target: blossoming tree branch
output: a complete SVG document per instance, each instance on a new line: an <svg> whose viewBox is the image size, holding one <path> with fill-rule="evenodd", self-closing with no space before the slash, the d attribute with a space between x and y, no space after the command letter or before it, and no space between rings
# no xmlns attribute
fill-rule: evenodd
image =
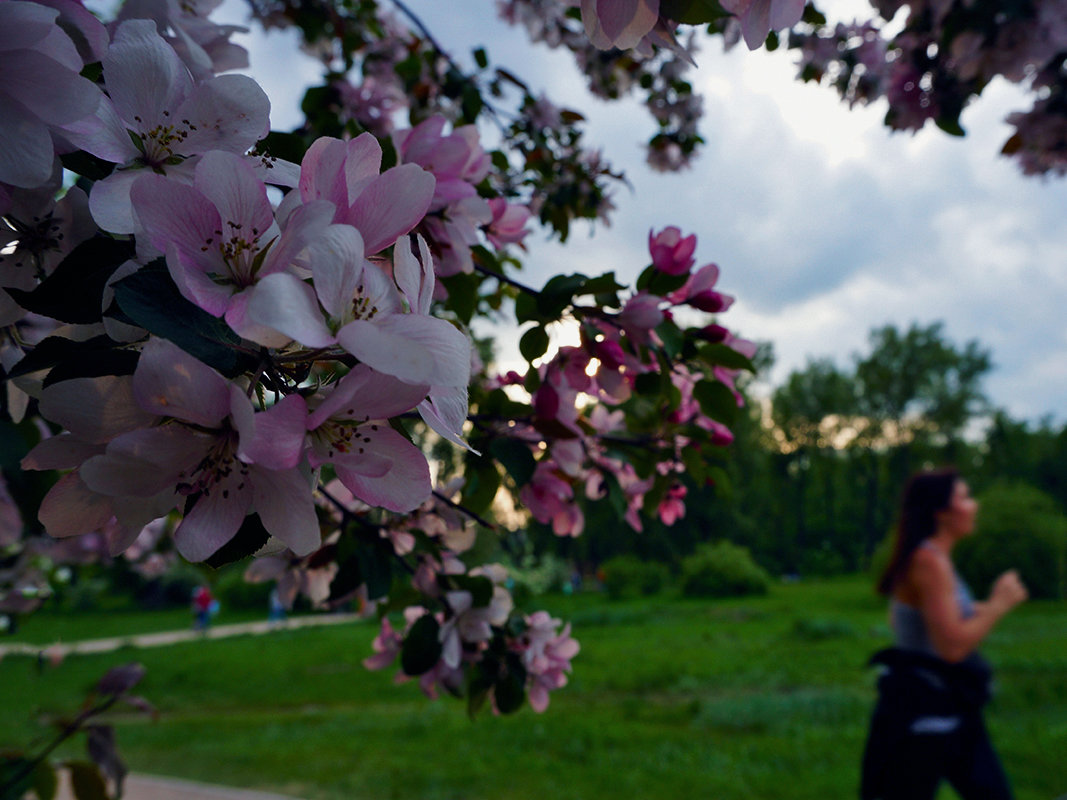
<svg viewBox="0 0 1067 800"><path fill-rule="evenodd" d="M523 241L534 225L565 241L574 221L608 219L618 171L582 141L584 120L475 50L472 70L458 65L405 3L248 0L258 25L299 29L306 49L322 61L324 80L304 96L305 122L294 131L270 131L268 98L253 78L231 72L248 65L245 52L229 39L239 28L211 22L215 1L126 0L113 19L101 20L75 0L0 0L0 204L5 236L0 261L1 363L5 372L0 542L0 611L24 614L41 602L59 565L121 555L149 571L174 554L213 566L244 560L251 580L275 580L289 603L300 592L324 608L358 599L382 619L368 667L395 666L432 696L443 690L502 712L546 708L550 691L563 686L578 645L560 620L514 608L504 567L485 560L479 541L505 531L498 509L509 502L562 537L581 535L586 502L606 502L635 529L651 514L671 523L684 513L684 474L699 482L719 481L740 399L733 382L755 348L720 323L733 299L718 288L719 267L697 258L696 237L672 227L650 231L647 264L615 266L640 277L628 288L610 272L561 274L536 287L521 276ZM830 81L852 103L887 97L889 125L914 130L929 120L956 134L960 110L995 76L1027 82L1037 98L1004 148L1029 172L1064 171L1063 63L1067 33L1062 0L998 7L960 2L875 4L882 19L907 17L891 38L876 22L832 27L815 7L793 0L503 0L498 11L537 41L571 50L593 93L610 98L640 91L657 126L647 156L656 169L683 168L700 148L700 101L684 77L693 62L695 25L754 49L786 41L801 53L801 78ZM479 318L514 323L525 368L501 373L471 333ZM561 322L579 330L580 345L552 348L549 330Z"/></svg>

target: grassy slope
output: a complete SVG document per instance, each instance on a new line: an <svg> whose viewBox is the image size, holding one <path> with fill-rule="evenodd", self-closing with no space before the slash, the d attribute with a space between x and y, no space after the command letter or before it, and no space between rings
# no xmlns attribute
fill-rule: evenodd
<svg viewBox="0 0 1067 800"><path fill-rule="evenodd" d="M731 798L854 798L857 768L873 697L873 676L861 667L867 656L887 642L884 607L861 579L779 586L765 599L708 603L661 598L615 604L594 596L546 599L551 611L572 621L582 645L570 686L554 695L548 713L468 719L460 702L425 700L414 685L393 686L390 673L367 673L360 665L375 631L371 625L279 632L266 637L197 642L161 649L72 658L57 668L38 671L28 658L0 661L0 745L23 743L38 729L26 724L35 712L73 707L90 681L113 664L139 659L149 670L141 689L164 713L159 723L123 718L117 735L133 770L288 792L310 798L354 800L476 798L592 798L655 796ZM1067 643L1062 634L1067 606L1032 603L1005 621L985 649L999 669L1000 692L988 718L1021 800L1047 800L1067 791L1061 753L1067 752Z"/></svg>

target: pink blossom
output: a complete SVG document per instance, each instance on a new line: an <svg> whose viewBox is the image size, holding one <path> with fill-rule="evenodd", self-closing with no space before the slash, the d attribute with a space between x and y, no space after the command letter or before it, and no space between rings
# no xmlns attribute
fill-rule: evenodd
<svg viewBox="0 0 1067 800"><path fill-rule="evenodd" d="M571 662L580 650L578 642L570 636L570 624L566 625L559 631L560 620L552 618L546 611L539 611L525 618L527 629L520 643L523 662L528 674L528 695L531 706L536 712L542 712L548 708L550 691L563 687L567 682L567 673L571 671Z"/></svg>
<svg viewBox="0 0 1067 800"><path fill-rule="evenodd" d="M327 225L332 208L326 202L303 208L291 216L283 234L278 229L264 185L256 176L251 165L237 155L214 150L198 160L192 187L155 174L142 175L130 189L137 215L152 245L165 254L168 268L182 295L209 313L224 318L238 334L270 346L281 346L290 339L259 323L247 312L253 286L267 276L285 271Z"/></svg>
<svg viewBox="0 0 1067 800"><path fill-rule="evenodd" d="M12 0L0 4L0 75L4 76L0 84L0 183L23 188L33 188L46 184L52 176L56 149L53 135L63 136L63 128L93 114L103 95L97 86L79 74L84 65L83 59L69 36L57 25L58 11L35 3Z"/></svg>
<svg viewBox="0 0 1067 800"><path fill-rule="evenodd" d="M337 208L332 222L351 225L359 231L363 241L364 255L370 256L393 244L399 237L411 231L425 215L434 195L435 177L416 164L401 164L380 174L382 151L376 139L368 133L346 142L328 137L317 139L308 150L301 164L299 193L292 192L278 212L291 210L293 203L327 200Z"/></svg>
<svg viewBox="0 0 1067 800"><path fill-rule="evenodd" d="M433 115L411 129L394 132L392 136L393 142L402 163L417 164L435 176L436 184L430 210L438 211L462 199L477 197L476 185L484 179L490 167L489 157L480 144L477 129L474 125L460 126L447 135L442 134L447 119L440 115Z"/></svg>
<svg viewBox="0 0 1067 800"><path fill-rule="evenodd" d="M260 86L247 76L227 75L196 83L171 46L160 37L153 21L136 19L121 23L102 66L110 98L101 98L94 115L68 127L68 138L77 146L97 156L125 167L95 184L89 201L95 219L104 229L118 233L134 233L136 222L131 206L130 189L139 176L149 171L176 175L189 183L192 165L181 160L217 149L242 155L269 131L269 101Z"/></svg>
<svg viewBox="0 0 1067 800"><path fill-rule="evenodd" d="M599 49L629 49L635 47L653 29L659 18L659 0L581 0L582 19L587 34L592 44Z"/></svg>
<svg viewBox="0 0 1067 800"><path fill-rule="evenodd" d="M496 249L502 249L506 244L511 243L522 245L523 240L530 232L526 225L532 215L528 206L510 203L505 198L497 197L488 199L489 207L492 214L492 221L486 231L487 238Z"/></svg>
<svg viewBox="0 0 1067 800"><path fill-rule="evenodd" d="M746 44L751 51L757 49L764 44L770 32L792 27L802 18L805 0L722 0L721 4L724 10L736 16L741 24L742 35Z"/></svg>
<svg viewBox="0 0 1067 800"><path fill-rule="evenodd" d="M363 660L364 667L370 670L377 670L385 668L391 665L399 654L403 641L403 636L393 628L388 618L383 616L381 622L381 629L371 644L375 654Z"/></svg>
<svg viewBox="0 0 1067 800"><path fill-rule="evenodd" d="M665 525L671 526L685 515L684 499L688 493L684 485L675 485L668 490L667 494L660 503L657 510L660 518Z"/></svg>
<svg viewBox="0 0 1067 800"><path fill-rule="evenodd" d="M519 499L538 521L547 524L551 523L554 533L559 536L578 536L584 528L584 516L574 501L574 491L571 483L558 475L555 465L550 461L544 460L538 463L531 481L521 489Z"/></svg>
<svg viewBox="0 0 1067 800"><path fill-rule="evenodd" d="M695 233L682 238L680 228L669 226L657 234L649 233L649 249L652 256L653 266L659 271L672 275L680 275L688 273L695 261L692 257L697 241Z"/></svg>
<svg viewBox="0 0 1067 800"><path fill-rule="evenodd" d="M311 442L309 461L313 469L327 463L332 465L340 481L358 498L371 505L399 512L413 511L429 496L431 489L429 470L425 457L419 449L389 426L388 419L410 410L425 396L428 387L408 384L389 376L376 373L366 365L358 365L349 372L330 393L314 406L306 420Z"/></svg>
<svg viewBox="0 0 1067 800"><path fill-rule="evenodd" d="M246 395L215 372L165 340L152 339L144 348L132 381L133 395L142 411L165 418L166 424L136 430L110 438L103 453L88 458L77 471L88 490L120 502L140 502L157 510L152 519L177 505L185 507L186 513L173 535L178 549L188 560L197 561L208 558L234 536L249 512L258 513L266 530L298 554L306 554L319 547L320 535L309 483L299 468L304 448L306 409L300 395L291 395L264 412L255 413Z"/></svg>

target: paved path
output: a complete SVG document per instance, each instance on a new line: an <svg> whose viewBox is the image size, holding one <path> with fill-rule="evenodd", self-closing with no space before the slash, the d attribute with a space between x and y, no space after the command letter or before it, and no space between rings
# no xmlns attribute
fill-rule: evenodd
<svg viewBox="0 0 1067 800"><path fill-rule="evenodd" d="M275 622L264 621L213 626L205 631L185 630L71 642L57 642L46 645L27 643L0 643L0 659L9 654L32 655L60 659L71 653L79 654L109 652L126 646L141 647L155 647L193 640L222 638L240 635L257 635L279 630L316 626L340 624L360 619L358 614L324 614L295 617Z"/></svg>
<svg viewBox="0 0 1067 800"><path fill-rule="evenodd" d="M191 640L222 638L241 635L260 635L279 630L346 623L361 618L356 614L322 614L296 617L274 622L267 621L213 626L205 631L185 630L64 643L60 642L47 645L20 643L0 644L0 659L9 654L27 655L59 660L72 653L96 653L113 651L122 647L158 647ZM134 774L127 777L122 800L300 800L285 795L219 786L170 778ZM75 800L64 774L56 800Z"/></svg>
<svg viewBox="0 0 1067 800"><path fill-rule="evenodd" d="M143 775L129 775L124 784L123 800L299 800L299 798L271 793L225 787L169 778ZM63 779L56 800L74 800L68 781Z"/></svg>

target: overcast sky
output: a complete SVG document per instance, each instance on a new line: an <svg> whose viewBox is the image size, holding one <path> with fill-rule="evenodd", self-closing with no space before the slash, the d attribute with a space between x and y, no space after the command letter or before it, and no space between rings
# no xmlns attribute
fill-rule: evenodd
<svg viewBox="0 0 1067 800"><path fill-rule="evenodd" d="M540 231L531 236L525 279L536 285L557 272L581 271L593 275L612 269L630 281L647 262L647 232L673 224L698 236L698 264L714 261L723 269L719 287L738 299L721 321L748 338L772 341L778 362L768 379L775 384L810 358L831 357L843 366L865 347L872 326L944 321L947 336L958 345L975 338L991 350L995 366L984 385L993 402L1018 418L1067 420L1067 269L1066 180L1023 178L1013 163L997 154L1011 131L1002 121L1008 112L1028 106L1013 86L993 84L962 118L968 137L952 138L931 127L916 135L891 133L881 125L885 104L849 110L830 89L796 82L793 53L736 50L723 54L721 40L705 40L690 79L706 99L703 133L708 143L691 169L675 174L657 174L645 167L643 144L653 132L653 122L635 102L602 103L586 94L568 53L530 45L523 32L497 20L494 0L407 0L458 62L469 65L471 47L484 44L493 64L511 69L558 104L581 110L590 119L586 138L627 174L634 191L618 186L612 228L578 227L565 247L547 241ZM295 53L294 37L275 35L248 40L254 74L272 98L274 128L289 129L296 121L304 85L319 75L316 63ZM243 13L241 5L228 0L227 20Z"/></svg>

